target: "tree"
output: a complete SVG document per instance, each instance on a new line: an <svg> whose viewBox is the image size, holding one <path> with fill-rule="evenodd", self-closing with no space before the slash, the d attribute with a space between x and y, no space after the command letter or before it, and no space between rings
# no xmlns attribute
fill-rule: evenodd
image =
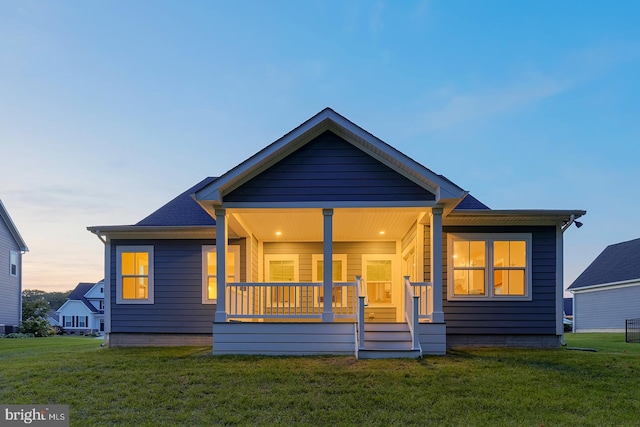
<svg viewBox="0 0 640 427"><path fill-rule="evenodd" d="M60 308L65 302L72 291L71 290L63 292L47 292L40 290L32 290L28 289L23 291L22 296L23 302L25 301L32 302L39 299L45 299L49 304L50 309L56 310Z"/></svg>
<svg viewBox="0 0 640 427"><path fill-rule="evenodd" d="M50 335L51 327L48 320L49 303L42 297L38 298L34 296L34 292L43 292L26 290L23 291L22 312L22 321L20 327L20 332L25 333L31 333L37 337L45 337Z"/></svg>

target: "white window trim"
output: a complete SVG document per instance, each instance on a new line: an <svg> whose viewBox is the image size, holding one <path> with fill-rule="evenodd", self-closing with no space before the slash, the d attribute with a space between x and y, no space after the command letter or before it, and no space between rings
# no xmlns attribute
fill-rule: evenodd
<svg viewBox="0 0 640 427"><path fill-rule="evenodd" d="M202 245L202 304L217 304L217 299L208 299L208 264L207 253L216 253L216 245ZM234 275L237 279L235 281L240 282L240 245L228 245L227 249L227 253L235 253L236 261L234 269Z"/></svg>
<svg viewBox="0 0 640 427"><path fill-rule="evenodd" d="M140 246L131 246L123 245L116 247L116 304L154 304L154 246L150 245ZM149 272L148 287L148 299L124 299L122 296L122 287L121 254L124 252L147 252L149 264L148 268Z"/></svg>
<svg viewBox="0 0 640 427"><path fill-rule="evenodd" d="M447 248L448 252L447 259L447 299L451 301L532 301L532 233L448 233L447 238ZM485 282L487 289L487 295L454 295L454 288L451 284L454 276L453 259L453 242L456 240L465 240L486 241L486 253ZM496 241L512 241L515 240L526 241L525 291L525 296L501 295L494 295L493 278L494 267L493 256L493 243Z"/></svg>
<svg viewBox="0 0 640 427"><path fill-rule="evenodd" d="M14 277L18 277L19 273L19 255L18 251L10 250L9 263L9 272L10 276ZM12 270L13 265L17 266L16 267L15 271L16 269L15 275ZM16 259L15 260L15 265L12 261L12 258Z"/></svg>
<svg viewBox="0 0 640 427"><path fill-rule="evenodd" d="M333 254L332 257L333 261L339 260L342 261L341 277L338 281L332 283L343 283L347 281L347 254ZM318 261L323 261L324 255L322 254L312 254L312 282L317 283L322 283L323 281L316 280L318 269ZM333 302L333 305L344 306L347 304L346 299L347 292L343 292L342 298L342 302L340 305L337 301ZM319 299L320 297L318 294L318 297L315 302L314 302L316 306L320 306L322 304Z"/></svg>

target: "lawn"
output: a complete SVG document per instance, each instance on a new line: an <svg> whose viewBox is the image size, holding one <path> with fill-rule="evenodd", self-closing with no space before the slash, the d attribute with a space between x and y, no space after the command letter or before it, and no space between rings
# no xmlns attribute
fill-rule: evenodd
<svg viewBox="0 0 640 427"><path fill-rule="evenodd" d="M115 349L100 348L100 340L80 337L63 337L20 339L0 339L0 404L69 404L71 411L71 425L150 425L426 425L449 426L485 425L542 426L623 426L640 425L640 344L626 344L622 334L568 334L565 339L570 347L597 348L597 352L575 350L459 349L441 357L431 356L421 360L356 360L350 357L212 357L207 347Z"/></svg>

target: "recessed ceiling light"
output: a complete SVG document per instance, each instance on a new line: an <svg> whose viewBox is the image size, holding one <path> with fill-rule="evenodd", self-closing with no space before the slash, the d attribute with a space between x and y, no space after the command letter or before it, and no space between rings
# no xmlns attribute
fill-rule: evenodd
<svg viewBox="0 0 640 427"><path fill-rule="evenodd" d="M384 235L385 233L385 231L380 231L379 233L380 235Z"/></svg>
<svg viewBox="0 0 640 427"><path fill-rule="evenodd" d="M276 231L275 235L276 234L278 236L279 236L283 233L280 231Z"/></svg>

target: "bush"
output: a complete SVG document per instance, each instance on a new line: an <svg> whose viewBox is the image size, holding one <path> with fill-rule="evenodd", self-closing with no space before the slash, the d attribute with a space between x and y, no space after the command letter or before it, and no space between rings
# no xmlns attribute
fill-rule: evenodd
<svg viewBox="0 0 640 427"><path fill-rule="evenodd" d="M0 338L33 338L34 336L34 334L28 333L9 333L11 334L4 335L0 335Z"/></svg>

